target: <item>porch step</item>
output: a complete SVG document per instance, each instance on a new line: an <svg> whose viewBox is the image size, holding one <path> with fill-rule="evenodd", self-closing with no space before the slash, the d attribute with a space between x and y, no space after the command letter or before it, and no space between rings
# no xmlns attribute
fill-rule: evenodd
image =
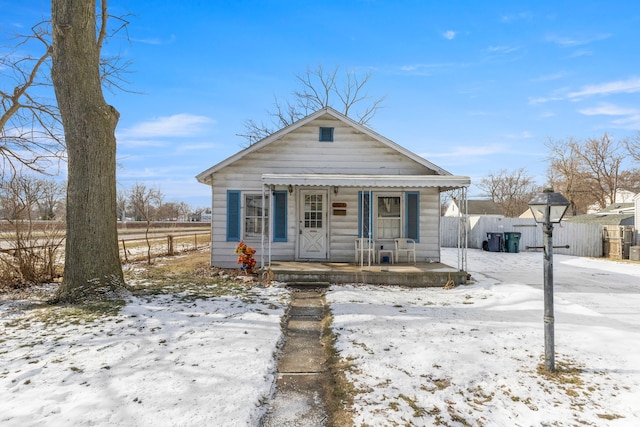
<svg viewBox="0 0 640 427"><path fill-rule="evenodd" d="M327 288L331 286L330 282L318 281L296 281L294 282L287 282L286 286L290 288L299 289L306 289L323 288Z"/></svg>

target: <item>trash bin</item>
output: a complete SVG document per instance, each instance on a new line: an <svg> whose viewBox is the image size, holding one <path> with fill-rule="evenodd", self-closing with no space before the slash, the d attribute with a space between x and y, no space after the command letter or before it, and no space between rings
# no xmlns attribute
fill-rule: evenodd
<svg viewBox="0 0 640 427"><path fill-rule="evenodd" d="M640 246L632 246L630 247L629 256L629 260L638 261L640 261Z"/></svg>
<svg viewBox="0 0 640 427"><path fill-rule="evenodd" d="M519 232L505 232L504 235L505 240L506 252L513 253L519 253L519 244L521 233Z"/></svg>
<svg viewBox="0 0 640 427"><path fill-rule="evenodd" d="M487 236L488 250L491 252L499 252L503 251L503 240L504 238L503 233L495 232L487 232Z"/></svg>

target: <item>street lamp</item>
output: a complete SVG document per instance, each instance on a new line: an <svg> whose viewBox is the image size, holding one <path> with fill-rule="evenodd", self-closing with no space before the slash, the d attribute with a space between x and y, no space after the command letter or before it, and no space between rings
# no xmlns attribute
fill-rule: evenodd
<svg viewBox="0 0 640 427"><path fill-rule="evenodd" d="M554 335L553 290L553 249L552 240L553 224L560 222L566 211L569 205L568 201L562 194L553 192L553 189L546 189L541 193L537 194L528 204L536 222L543 225L544 240L543 244L544 254L544 326L545 348L545 367L548 372L555 372Z"/></svg>

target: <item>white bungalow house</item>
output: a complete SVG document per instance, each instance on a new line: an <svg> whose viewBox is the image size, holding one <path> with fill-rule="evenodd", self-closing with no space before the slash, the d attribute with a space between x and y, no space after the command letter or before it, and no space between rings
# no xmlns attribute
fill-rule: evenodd
<svg viewBox="0 0 640 427"><path fill-rule="evenodd" d="M211 265L227 268L237 267L236 247L241 240L257 250L256 257L260 266L276 261L314 261L355 262L355 240L364 237L372 240L376 251L382 248L394 249L394 238L406 238L415 240L416 261L439 261L440 192L452 189L469 187L470 177L455 176L331 108L324 108L259 141L197 175L198 181L212 187L212 220Z"/></svg>

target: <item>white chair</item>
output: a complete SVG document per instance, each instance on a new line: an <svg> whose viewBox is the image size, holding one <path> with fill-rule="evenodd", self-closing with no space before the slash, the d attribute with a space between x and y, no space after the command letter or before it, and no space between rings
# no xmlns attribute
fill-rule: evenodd
<svg viewBox="0 0 640 427"><path fill-rule="evenodd" d="M413 258L413 263L415 266L416 260L416 251L415 247L416 245L415 240L407 238L399 238L395 240L395 252L396 262L400 261L400 254L406 254L407 258L407 262L410 262L412 254Z"/></svg>
<svg viewBox="0 0 640 427"><path fill-rule="evenodd" d="M356 264L365 262L369 263L373 263L375 258L375 245L373 240L368 238L359 238L355 240L355 260Z"/></svg>

